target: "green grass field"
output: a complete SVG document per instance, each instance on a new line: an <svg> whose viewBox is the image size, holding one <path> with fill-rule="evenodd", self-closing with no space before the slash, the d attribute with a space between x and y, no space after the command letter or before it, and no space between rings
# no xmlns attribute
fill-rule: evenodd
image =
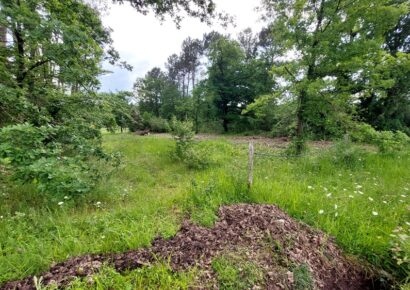
<svg viewBox="0 0 410 290"><path fill-rule="evenodd" d="M410 248L408 239L410 226L410 155L408 151L394 154L379 154L363 147L314 149L306 157L290 159L257 155L255 162L255 182L249 193L246 186L247 154L247 144L232 144L223 138L205 142L212 150L215 164L204 170L190 170L182 163L174 161L171 156L174 149L174 143L171 139L159 137L143 137L125 134L104 134L104 147L109 151L120 151L123 156L122 166L99 184L98 188L90 194L80 197L42 196L34 192L29 185L13 186L3 180L0 184L0 283L38 273L47 269L53 262L62 261L71 256L92 253L120 252L149 245L153 238L158 235L169 237L176 233L183 218L189 216L198 223L209 226L215 221L217 209L220 205L239 202L274 203L294 217L322 230L335 237L337 242L347 253L355 255L392 274L402 280L409 276L409 264ZM103 289L108 281L118 281L119 285L152 285L155 289L170 280L181 289L189 285L190 273L172 274L164 264L149 270L138 270L121 277L108 269L98 277L99 289ZM256 152L272 152L263 146L256 146ZM74 289L81 288L81 282L77 281L78 286L72 285Z"/></svg>

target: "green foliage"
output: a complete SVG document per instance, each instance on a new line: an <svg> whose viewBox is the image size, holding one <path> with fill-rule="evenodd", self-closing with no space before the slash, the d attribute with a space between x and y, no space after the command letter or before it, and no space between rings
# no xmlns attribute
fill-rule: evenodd
<svg viewBox="0 0 410 290"><path fill-rule="evenodd" d="M165 119L158 117L154 116L147 112L143 112L145 113L142 116L142 121L144 128L142 129L148 129L153 132L160 133L170 132L170 127L169 122Z"/></svg>
<svg viewBox="0 0 410 290"><path fill-rule="evenodd" d="M209 68L209 77L207 81L208 90L213 97L213 101L216 111L216 116L221 120L225 132L233 129L239 131L244 131L244 126L250 128L249 124L240 124L244 121L245 117L241 117L241 112L247 104L251 103L257 96L271 91L273 84L266 68L266 63L260 60L254 59L246 61L245 54L238 42L227 37L220 37L210 44L209 57L211 64Z"/></svg>
<svg viewBox="0 0 410 290"><path fill-rule="evenodd" d="M171 123L171 132L176 143L175 157L179 160L185 163L188 167L196 169L204 169L210 165L209 153L206 147L202 146L197 146L194 142L194 138L195 134L193 130L193 123L189 121L179 121L174 117Z"/></svg>
<svg viewBox="0 0 410 290"><path fill-rule="evenodd" d="M216 272L217 276L218 282L220 289L249 289L258 284L263 282L263 269L260 268L255 264L242 258L231 255L226 255L217 258L212 261L212 269Z"/></svg>
<svg viewBox="0 0 410 290"><path fill-rule="evenodd" d="M396 151L402 151L410 146L410 137L404 133L399 131L395 132L389 131L376 131L373 127L368 124L362 123L363 124L358 124L352 132L352 139L358 142L362 142L375 145L379 148L380 152L386 153Z"/></svg>
<svg viewBox="0 0 410 290"><path fill-rule="evenodd" d="M395 84L395 78L391 73L393 69L385 70L387 63L398 63L397 59L392 58L383 48L386 33L396 25L401 15L406 12L406 5L393 2L387 0L374 2L367 0L361 0L352 5L344 5L339 1L271 1L262 1L266 19L271 20L270 31L274 38L274 43L277 61L272 69L273 77L278 84L277 88L282 96L282 101L294 100L298 103L295 116L297 120L295 134L299 140L304 140L310 131L321 138L329 136L340 137L354 112L353 103L357 96L382 95ZM296 57L289 57L290 50ZM373 4L371 11L367 8ZM383 15L382 22L379 15Z"/></svg>
<svg viewBox="0 0 410 290"><path fill-rule="evenodd" d="M292 141L286 149L285 154L291 157L294 156L299 156L306 153L308 148L306 144L306 140L303 138L293 137Z"/></svg>
<svg viewBox="0 0 410 290"><path fill-rule="evenodd" d="M327 154L329 155L323 158L329 158L331 155L336 165L343 167L354 169L359 166L363 166L362 158L368 153L364 149L359 146L355 145L348 141L340 141L331 147Z"/></svg>
<svg viewBox="0 0 410 290"><path fill-rule="evenodd" d="M101 148L97 147L99 133L91 130L88 137L84 132L69 131L70 127L57 126L53 127L49 126L35 127L29 124L18 125L5 127L0 130L0 160L4 165L13 175L14 180L25 183L31 183L35 185L40 192L56 195L75 194L82 194L90 191L95 185L101 174L98 166L102 165L96 161L101 158L110 159L108 155L103 154ZM78 136L74 135L77 132Z"/></svg>

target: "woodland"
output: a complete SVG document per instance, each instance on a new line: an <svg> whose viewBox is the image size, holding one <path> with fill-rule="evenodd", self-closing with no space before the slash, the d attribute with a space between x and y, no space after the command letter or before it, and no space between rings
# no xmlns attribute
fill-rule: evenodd
<svg viewBox="0 0 410 290"><path fill-rule="evenodd" d="M142 16L153 13L163 25L182 26L185 18L195 18L209 25L234 25L235 20L227 12L219 11L217 0L124 0L102 1L70 0L0 0L0 289L192 289L410 289L410 10L410 2L402 0L264 0L258 1L258 12L265 25L259 32L248 28L234 35L214 30L197 39L187 35L179 50L167 58L163 67L152 67L127 91L101 92L100 76L105 74L104 62L132 72L133 67L116 51L111 29L102 23L103 5L128 5ZM256 149L251 167L248 146ZM250 167L254 181L249 183Z"/></svg>

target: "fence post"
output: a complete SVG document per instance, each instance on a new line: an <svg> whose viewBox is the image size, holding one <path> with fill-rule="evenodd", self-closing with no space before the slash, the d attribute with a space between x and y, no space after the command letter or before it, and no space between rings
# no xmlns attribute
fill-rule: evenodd
<svg viewBox="0 0 410 290"><path fill-rule="evenodd" d="M250 142L249 145L249 151L248 168L248 188L249 190L252 186L253 182L253 174L254 156L254 147L252 142Z"/></svg>

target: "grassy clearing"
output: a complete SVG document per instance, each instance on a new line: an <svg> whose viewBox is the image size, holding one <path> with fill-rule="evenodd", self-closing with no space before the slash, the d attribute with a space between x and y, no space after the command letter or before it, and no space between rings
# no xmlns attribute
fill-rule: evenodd
<svg viewBox="0 0 410 290"><path fill-rule="evenodd" d="M104 142L106 149L123 152L124 165L91 194L84 197L72 198L39 196L32 191L30 186L12 187L3 181L0 191L0 282L21 278L30 274L36 274L48 268L52 262L64 260L70 256L98 252L118 252L149 245L150 241L158 234L168 237L176 232L182 218L189 213L193 220L209 226L215 221L217 208L221 205L239 202L275 203L294 217L323 230L336 237L337 242L348 252L364 258L401 278L407 277L409 273L408 263L397 264L410 252L407 237L409 233L410 156L408 152L392 155L383 155L357 149L346 150L340 149L314 151L312 156L299 159L270 158L258 156L255 163L255 183L250 193L246 188L246 144L233 147L223 140L205 141L215 149L213 158L220 164L201 171L189 170L186 165L174 161L171 156L174 146L172 140L158 137L139 137L129 134L104 134ZM136 272L146 283L153 283L150 278ZM265 147L257 147L256 152L267 151ZM391 249L396 245L396 255Z"/></svg>

